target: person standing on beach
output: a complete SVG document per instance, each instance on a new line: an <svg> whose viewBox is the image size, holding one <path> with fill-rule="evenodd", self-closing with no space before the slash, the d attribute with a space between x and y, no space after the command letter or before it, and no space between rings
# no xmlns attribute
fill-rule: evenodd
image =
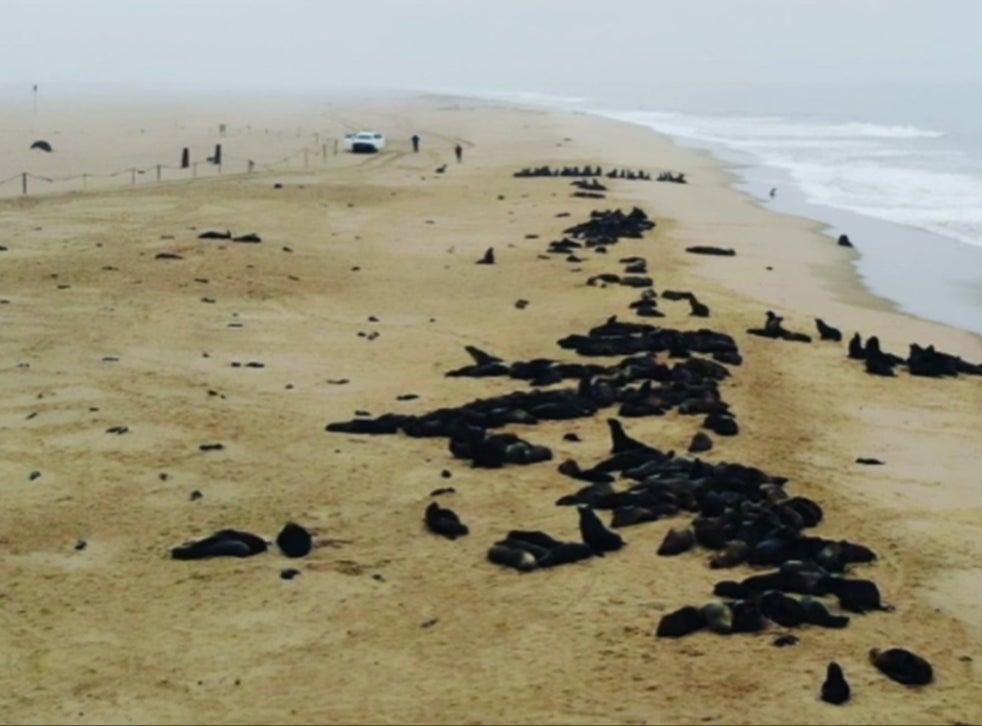
<svg viewBox="0 0 982 726"><path fill-rule="evenodd" d="M412 145L413 147L413 151L418 153L419 147L420 137L415 133L411 138Z"/></svg>
<svg viewBox="0 0 982 726"><path fill-rule="evenodd" d="M455 147L455 155L458 163L462 163L462 158L463 150L461 145L457 144Z"/></svg>

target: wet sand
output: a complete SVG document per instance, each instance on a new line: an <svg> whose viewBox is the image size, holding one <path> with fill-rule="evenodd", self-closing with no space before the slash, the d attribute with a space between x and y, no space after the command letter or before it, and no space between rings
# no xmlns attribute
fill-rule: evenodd
<svg viewBox="0 0 982 726"><path fill-rule="evenodd" d="M871 377L835 343L803 345L747 336L770 308L810 334L816 314L844 331L879 335L885 349L903 354L912 340L982 361L980 337L899 313L858 285L850 252L828 241L817 224L770 212L728 187L729 178L708 155L677 147L647 130L591 117L440 98L359 104L338 115L387 130L391 148L374 158L342 157L325 168L0 203L3 317L0 488L0 720L7 722L675 722L944 723L980 721L982 555L979 428L982 381ZM562 459L597 460L610 448L603 415L513 430L554 450L554 463L486 471L451 458L444 440L330 434L324 424L353 417L355 411L415 413L525 387L514 380L444 378L444 372L470 362L462 347L471 343L507 359L570 358L554 341L627 311L636 289L586 287L588 275L622 270L617 258L645 256L657 288L692 289L713 311L709 321L689 317L686 303L660 302L666 326L722 330L736 337L745 361L720 388L741 422L740 436L717 440L707 459L739 461L790 477L788 491L818 500L827 515L815 534L863 542L881 556L855 573L875 580L895 612L856 616L845 630L798 629L798 646L775 649L770 633L724 637L702 632L674 642L652 637L662 613L707 600L721 573L708 569L706 551L659 559L654 550L678 518L625 529L626 550L604 558L521 576L485 562L487 547L511 528L541 529L570 540L577 536L575 512L552 503L577 485L554 470ZM538 260L550 240L595 209L638 204L659 224L654 231L587 259L576 273L561 258ZM298 564L274 552L245 560L171 561L170 547L228 526L272 537L288 519L312 528L319 546ZM572 199L567 179L512 179L517 168L547 163L685 170L690 185L613 181L607 200ZM914 650L934 663L936 683L910 690L885 679L866 662L868 648L896 645ZM443 501L462 515L472 534L453 543L425 533L421 520L431 489L450 485L458 491ZM631 434L662 449L684 450L698 422L672 414L628 421ZM841 663L855 695L839 709L817 700L828 661ZM261 234L256 246L196 238L205 229ZM688 255L693 243L734 247L734 259ZM885 467L858 467L857 456L880 457ZM497 265L473 264L492 245ZM421 154L408 149L413 130L424 138ZM281 581L279 570L295 565L303 574ZM457 142L466 148L461 166L451 160ZM231 362L262 361L264 368L232 367ZM223 451L199 452L208 442L223 442Z"/></svg>

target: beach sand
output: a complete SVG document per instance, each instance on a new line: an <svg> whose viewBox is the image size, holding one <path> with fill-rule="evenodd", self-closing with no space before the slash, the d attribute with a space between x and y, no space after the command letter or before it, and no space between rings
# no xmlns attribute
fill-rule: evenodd
<svg viewBox="0 0 982 726"><path fill-rule="evenodd" d="M360 103L319 124L325 134L341 133L338 116L389 133L390 149L375 157L338 156L310 169L0 202L2 289L0 523L0 722L195 722L968 723L981 721L982 614L981 380L871 377L835 343L803 345L746 336L772 308L791 329L813 333L816 315L844 330L879 335L886 349L904 354L913 340L982 361L978 336L904 315L862 290L853 268L856 253L819 234L820 225L767 211L733 189L717 161L637 127L583 115L433 97ZM751 575L751 570L710 571L705 549L661 559L654 550L680 517L622 530L628 547L603 559L522 575L485 562L486 548L511 528L540 529L568 539L578 537L575 512L553 501L578 487L554 469L567 456L590 463L609 451L604 415L513 430L554 450L554 463L488 471L451 458L444 439L331 434L323 428L358 411L415 413L526 387L505 379L444 378L445 371L469 363L463 345L477 345L507 360L571 356L554 342L617 314L628 320L635 289L586 287L587 275L621 270L617 258L646 256L657 289L692 289L713 311L708 321L690 317L686 303L659 302L669 327L718 329L736 337L745 361L720 388L741 422L740 436L717 439L708 461L738 461L789 477L788 492L814 498L826 511L816 534L865 543L881 558L854 571L877 582L894 611L855 616L845 630L797 629L798 646L774 648L773 634L654 639L653 629L664 612L710 600L714 581ZM659 224L654 231L587 259L575 273L563 259L539 260L548 242L595 209L637 204ZM170 547L229 526L271 537L290 519L313 529L319 545L307 559L290 561L275 551L245 560L171 561ZM607 200L572 199L567 179L512 179L518 168L549 162L686 171L689 185L613 181ZM887 680L866 661L870 647L905 646L933 662L936 683L912 690ZM683 452L699 421L674 413L626 421L629 433L660 448ZM424 532L421 512L439 486L456 487L443 501L461 514L472 534L453 543ZM849 705L833 708L816 697L829 660L841 663L855 695ZM256 246L196 238L205 229L260 233ZM686 255L692 243L734 247L734 258ZM858 456L881 458L885 467L859 467ZM408 150L413 130L424 138L421 154ZM473 264L492 245L497 265ZM453 163L451 147L464 145L464 164ZM281 568L300 568L295 580L280 580ZM262 361L265 368L232 367L231 362ZM224 451L199 452L209 442L223 442Z"/></svg>

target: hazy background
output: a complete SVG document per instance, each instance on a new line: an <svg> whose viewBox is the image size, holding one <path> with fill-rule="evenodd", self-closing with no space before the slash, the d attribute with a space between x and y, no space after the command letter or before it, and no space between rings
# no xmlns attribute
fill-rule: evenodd
<svg viewBox="0 0 982 726"><path fill-rule="evenodd" d="M197 161L212 151L219 123L230 122L234 133L224 140L229 164L296 158L330 118L335 119L342 90L421 90L488 96L601 113L650 127L723 156L747 190L779 209L819 219L857 238L861 272L874 290L916 313L982 332L982 0L262 0L0 0L0 193L19 194L20 172L36 174L32 193L59 189L52 178L107 173L107 184L133 181L119 169L175 163L180 147L190 145ZM54 140L57 152L43 157L28 150L34 137ZM345 118L346 128L361 126L361 119ZM31 87L40 85L36 109Z"/></svg>
<svg viewBox="0 0 982 726"><path fill-rule="evenodd" d="M490 90L530 90L550 93L624 96L640 85L701 82L812 83L972 83L982 71L982 1L970 0L393 0L326 2L322 0L0 0L0 83L8 87L24 84L119 84L176 88L242 86L340 86Z"/></svg>

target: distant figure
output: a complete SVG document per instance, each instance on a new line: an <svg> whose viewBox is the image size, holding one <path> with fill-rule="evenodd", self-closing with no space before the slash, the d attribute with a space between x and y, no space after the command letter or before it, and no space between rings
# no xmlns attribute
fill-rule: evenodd
<svg viewBox="0 0 982 726"><path fill-rule="evenodd" d="M455 147L455 155L458 163L461 163L462 161L463 150L461 145L457 144Z"/></svg>
<svg viewBox="0 0 982 726"><path fill-rule="evenodd" d="M420 137L415 133L411 138L412 145L413 147L413 151L418 153L419 147Z"/></svg>
<svg viewBox="0 0 982 726"><path fill-rule="evenodd" d="M769 193L770 198L775 198L776 196L776 192L777 192L776 188L771 188L771 189Z"/></svg>

